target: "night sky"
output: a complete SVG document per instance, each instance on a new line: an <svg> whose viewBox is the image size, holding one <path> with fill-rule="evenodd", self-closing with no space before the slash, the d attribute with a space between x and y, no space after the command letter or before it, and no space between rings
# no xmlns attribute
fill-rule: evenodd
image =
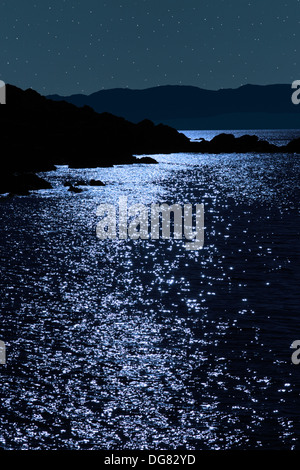
<svg viewBox="0 0 300 470"><path fill-rule="evenodd" d="M66 95L77 93L89 94L98 90L122 87L137 89L169 84L193 85L208 89L235 88L246 83L259 84L288 83L300 78L300 72L297 59L300 52L300 1L244 0L119 0L8 0L0 2L0 31L1 43L0 66L0 79L25 89L31 87L43 94L56 93Z"/></svg>

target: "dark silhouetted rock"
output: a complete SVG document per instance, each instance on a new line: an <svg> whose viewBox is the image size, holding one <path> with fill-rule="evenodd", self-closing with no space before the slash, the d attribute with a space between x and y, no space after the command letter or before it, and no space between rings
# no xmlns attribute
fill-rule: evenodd
<svg viewBox="0 0 300 470"><path fill-rule="evenodd" d="M105 182L104 184L102 181L91 179L89 183L92 186L105 186Z"/></svg>
<svg viewBox="0 0 300 470"><path fill-rule="evenodd" d="M300 155L300 138L296 139L295 139L290 142L284 147L282 147L283 150L290 153L299 153Z"/></svg>
<svg viewBox="0 0 300 470"><path fill-rule="evenodd" d="M154 159L151 157L142 157L138 159L137 160L138 163L155 164L158 164L158 162Z"/></svg>
<svg viewBox="0 0 300 470"><path fill-rule="evenodd" d="M211 141L203 140L200 142L190 142L194 152L205 153L213 153L217 154L224 153L248 153L252 152L257 153L272 153L280 151L281 148L266 141L261 140L260 141L256 135L245 135L240 137L236 137L232 134L221 133L213 138Z"/></svg>
<svg viewBox="0 0 300 470"><path fill-rule="evenodd" d="M76 187L72 185L71 184L68 190L69 191L75 193L81 193L83 190L80 188Z"/></svg>
<svg viewBox="0 0 300 470"><path fill-rule="evenodd" d="M0 194L9 193L19 195L28 195L30 191L34 190L47 189L51 189L52 187L50 183L33 173L22 173L16 174L9 173L5 171L1 173L0 180Z"/></svg>
<svg viewBox="0 0 300 470"><path fill-rule="evenodd" d="M80 108L63 101L56 102L46 98L31 90L25 91L7 84L7 105L0 108L0 120L2 135L2 145L4 152L14 156L9 163L13 171L46 171L55 169L55 165L65 164L72 168L105 167L135 163L134 155L141 155L157 153L169 153L185 150L189 144L189 140L186 136L167 126L161 125L154 125L151 121L145 120L138 124L134 124L124 119L108 113L98 114L87 106Z"/></svg>

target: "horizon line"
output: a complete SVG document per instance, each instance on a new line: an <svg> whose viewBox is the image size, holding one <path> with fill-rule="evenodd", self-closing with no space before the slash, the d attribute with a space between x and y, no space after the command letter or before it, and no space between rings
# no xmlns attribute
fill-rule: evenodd
<svg viewBox="0 0 300 470"><path fill-rule="evenodd" d="M216 89L211 89L198 86L194 85L172 84L160 85L152 86L144 88L131 88L127 86L126 87L102 88L90 93L79 92L77 93L72 93L68 95L56 93L44 94L42 95L46 97L51 96L69 97L78 96L90 96L96 93L104 92L109 91L138 91L142 92L143 91L152 90L158 88L192 88L205 91L212 92L217 92L229 90L238 90L238 89L250 86L253 87L261 87L284 86L292 86L288 83L280 83L260 84L248 83L235 87L223 87ZM32 87L27 89L33 89Z"/></svg>
<svg viewBox="0 0 300 470"><path fill-rule="evenodd" d="M53 93L49 93L45 94L45 92L39 91L32 86L28 87L22 87L8 82L4 82L7 86L11 85L24 91L31 90L35 91L41 95L46 97L53 96L67 97L80 96L86 96L88 97L94 94L102 92L119 91L128 91L141 92L149 90L153 90L159 88L191 88L205 91L215 93L222 91L232 90L236 90L247 87L257 87L264 88L262 87L288 86L292 85L288 83L279 83L261 84L249 83L235 87L222 87L217 89L213 89L205 88L198 86L194 85L172 84L160 85L152 86L144 88L131 88L127 86L126 87L102 88L97 90L90 93L81 92L68 94Z"/></svg>

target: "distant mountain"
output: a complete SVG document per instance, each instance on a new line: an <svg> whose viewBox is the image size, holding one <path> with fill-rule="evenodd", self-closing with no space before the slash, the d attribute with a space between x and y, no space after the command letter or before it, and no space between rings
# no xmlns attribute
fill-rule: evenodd
<svg viewBox="0 0 300 470"><path fill-rule="evenodd" d="M108 112L136 123L144 119L149 119L155 123L163 123L177 129L229 129L300 128L300 107L293 104L291 100L292 92L291 85L285 84L261 86L257 85L246 85L236 89L223 89L215 91L188 86L163 86L141 90L121 89L102 90L89 95L80 94L68 96L51 95L47 97L56 101L66 101L80 107L87 105L99 113Z"/></svg>

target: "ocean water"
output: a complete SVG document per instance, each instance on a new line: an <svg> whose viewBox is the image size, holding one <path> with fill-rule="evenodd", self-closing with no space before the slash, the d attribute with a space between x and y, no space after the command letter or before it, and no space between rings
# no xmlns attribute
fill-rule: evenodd
<svg viewBox="0 0 300 470"><path fill-rule="evenodd" d="M31 192L30 196L0 199L1 288L0 309L0 339L6 343L6 365L0 365L0 449L103 449L107 450L144 449L149 450L188 449L300 449L300 365L293 364L291 344L300 338L299 307L300 255L299 232L300 156L280 154L264 155L206 155L172 154L156 156L159 165L138 165L76 170L60 167L54 172L43 174L53 185L53 190ZM117 204L120 196L128 196L128 204L175 203L205 204L205 234L203 250L187 251L182 240L100 240L96 237L97 207L104 203ZM282 144L300 135L300 131L245 131ZM79 194L68 193L64 181L99 179L106 183L105 187L82 186L83 192ZM216 131L183 131L191 138L212 138Z"/></svg>

